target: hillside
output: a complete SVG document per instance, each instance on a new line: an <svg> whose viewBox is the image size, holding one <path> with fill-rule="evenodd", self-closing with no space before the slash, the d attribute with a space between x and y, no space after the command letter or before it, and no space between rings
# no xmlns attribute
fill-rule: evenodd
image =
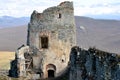
<svg viewBox="0 0 120 80"><path fill-rule="evenodd" d="M16 27L6 28L0 29L0 51L17 51L15 50L23 44L26 44L27 36L27 26L20 26Z"/></svg>
<svg viewBox="0 0 120 80"><path fill-rule="evenodd" d="M82 47L83 48L87 48L91 46L95 46L96 48L110 52L120 53L120 49L119 51L120 45L120 21L112 20L100 20L84 17L75 17L76 24L77 30L77 41L78 45Z"/></svg>
<svg viewBox="0 0 120 80"><path fill-rule="evenodd" d="M27 17L23 17L17 18L9 16L1 16L0 19L0 28L5 28L18 26L25 25L29 22L29 18Z"/></svg>
<svg viewBox="0 0 120 80"><path fill-rule="evenodd" d="M120 52L119 47L120 49L120 29L119 24L120 26L120 21L114 20L102 20L94 19L86 17L75 16L76 25L77 29L77 45L78 45L83 48L87 48L91 46L95 46L96 48L111 52L114 52L119 54ZM24 26L13 27L5 28L0 29L0 37L1 35L0 42L0 50L3 51L14 51L20 46L23 44L26 44L27 32L27 26L28 22L25 22L26 25ZM22 23L21 25L23 25Z"/></svg>

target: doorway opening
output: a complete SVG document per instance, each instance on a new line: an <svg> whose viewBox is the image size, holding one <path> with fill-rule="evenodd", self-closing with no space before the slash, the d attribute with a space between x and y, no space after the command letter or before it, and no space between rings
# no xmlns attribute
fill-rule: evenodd
<svg viewBox="0 0 120 80"><path fill-rule="evenodd" d="M52 78L56 76L54 75L54 73L55 75L54 70L48 70L48 78Z"/></svg>
<svg viewBox="0 0 120 80"><path fill-rule="evenodd" d="M55 77L56 71L56 66L53 64L49 64L46 66L48 77L48 78L52 78Z"/></svg>

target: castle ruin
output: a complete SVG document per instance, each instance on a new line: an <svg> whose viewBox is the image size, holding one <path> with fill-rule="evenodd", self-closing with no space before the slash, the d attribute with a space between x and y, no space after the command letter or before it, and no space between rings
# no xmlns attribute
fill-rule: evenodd
<svg viewBox="0 0 120 80"><path fill-rule="evenodd" d="M76 30L74 18L74 12L73 3L68 1L64 1L66 2L63 2L57 6L53 7L51 7L43 11L43 13L38 13L37 11L33 11L32 16L31 14L31 19L28 25L28 27L27 46L23 45L19 48L17 50L15 55L15 59L11 62L11 68L9 71L9 76L14 77L25 77L29 80L34 79L32 80L40 79L57 77L67 72L68 72L68 76L66 80L120 80L120 56L116 54L112 53L105 52L94 48L90 48L87 50L82 49L76 46ZM58 80L62 80L64 79L60 79Z"/></svg>
<svg viewBox="0 0 120 80"><path fill-rule="evenodd" d="M28 74L36 75L37 76L41 78L55 77L59 76L64 73L67 68L69 60L70 52L71 48L76 45L76 30L74 18L74 12L73 3L68 1L65 1L58 5L59 6L51 7L49 8L44 10L43 13L38 13L37 11L33 11L32 16L31 14L31 19L28 25L28 31L27 42L27 46L23 46L18 49L16 53L16 60L17 64L16 68L17 68L15 73L12 74L12 73L9 75L18 77L25 76ZM12 67L10 71L12 72ZM17 72L17 76L16 74Z"/></svg>

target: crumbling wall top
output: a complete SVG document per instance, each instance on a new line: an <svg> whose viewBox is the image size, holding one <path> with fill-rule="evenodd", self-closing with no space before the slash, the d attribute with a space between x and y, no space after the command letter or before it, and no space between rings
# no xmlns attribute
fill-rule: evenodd
<svg viewBox="0 0 120 80"><path fill-rule="evenodd" d="M45 20L46 18L44 17L47 17L47 20L49 18L50 20L50 17L54 17L55 15L59 13L62 13L67 14L65 13L69 14L67 13L73 13L73 8L74 10L73 6L73 2L67 1L61 3L57 6L50 7L46 9L41 13L40 13L35 10L33 12L31 16L31 21L32 23L35 19L35 21L38 20L36 21L41 20Z"/></svg>
<svg viewBox="0 0 120 80"><path fill-rule="evenodd" d="M66 1L61 3L57 6L68 7L72 7L73 6L73 2Z"/></svg>
<svg viewBox="0 0 120 80"><path fill-rule="evenodd" d="M66 9L64 8L68 9L72 9L73 11L73 2L67 1L65 1L61 3L57 6L51 7L44 10L43 13L48 12L52 10L61 9L59 8L63 8Z"/></svg>

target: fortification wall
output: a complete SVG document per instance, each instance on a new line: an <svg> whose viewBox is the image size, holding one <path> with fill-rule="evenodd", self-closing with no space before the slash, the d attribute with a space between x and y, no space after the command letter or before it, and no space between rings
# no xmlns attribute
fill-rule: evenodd
<svg viewBox="0 0 120 80"><path fill-rule="evenodd" d="M78 47L74 47L73 49L72 47L70 61L71 62L70 67L70 75L69 80L119 80L120 78L120 56L116 54L112 53L110 53L98 50L94 48L90 48L89 50L85 50Z"/></svg>

